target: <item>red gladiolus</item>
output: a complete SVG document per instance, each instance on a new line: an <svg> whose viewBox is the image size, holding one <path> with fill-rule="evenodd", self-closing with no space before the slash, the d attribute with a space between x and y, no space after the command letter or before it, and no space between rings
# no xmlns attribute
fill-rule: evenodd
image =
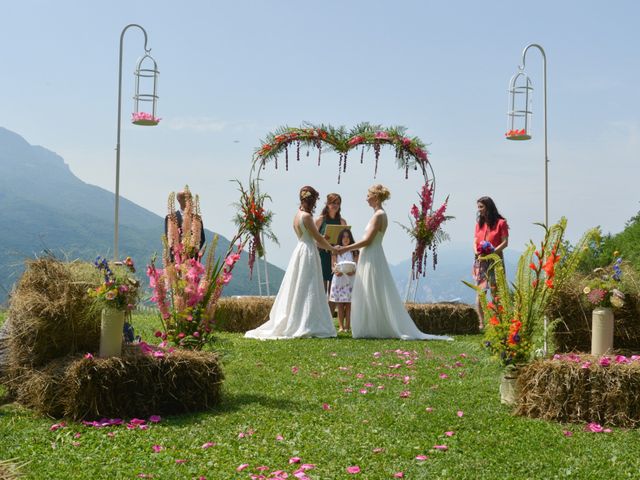
<svg viewBox="0 0 640 480"><path fill-rule="evenodd" d="M537 267L536 266L532 261L529 266L529 268L535 271L537 270Z"/></svg>

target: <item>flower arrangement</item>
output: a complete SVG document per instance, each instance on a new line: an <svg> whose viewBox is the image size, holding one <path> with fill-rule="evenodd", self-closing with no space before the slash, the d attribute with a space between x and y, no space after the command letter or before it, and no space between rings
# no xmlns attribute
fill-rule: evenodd
<svg viewBox="0 0 640 480"><path fill-rule="evenodd" d="M239 233L233 238L225 255L221 258L214 259L218 237L216 236L210 246L205 246L200 252L196 247L200 237L197 225L201 225L197 195L191 209L187 200L180 229L170 215L174 213L173 204L175 194L169 196L168 208L170 213L168 217L167 236L163 237L163 268L156 268L155 257L151 259L146 271L153 294L151 299L158 307L164 331L159 331L154 334L162 339L162 348L169 343L186 348L200 349L212 339L216 306L225 286L231 281L233 268L240 258L244 243L234 244L240 238ZM206 252L206 260L204 265L201 261Z"/></svg>
<svg viewBox="0 0 640 480"><path fill-rule="evenodd" d="M415 278L426 275L427 252L431 249L433 256L433 269L437 263L437 255L436 250L437 244L447 239L447 235L441 228L442 223L452 218L451 216L445 216L448 199L434 212L433 209L433 185L428 182L419 191L420 207L413 203L410 213L410 227L401 226L416 242L415 248L412 254L412 273Z"/></svg>
<svg viewBox="0 0 640 480"><path fill-rule="evenodd" d="M160 122L161 118L156 117L152 114L144 112L132 112L132 123L137 125L150 126L155 126Z"/></svg>
<svg viewBox="0 0 640 480"><path fill-rule="evenodd" d="M598 268L594 270L595 278L589 280L583 291L587 303L595 308L600 307L610 307L619 308L624 305L625 297L624 293L618 288L621 284L622 270L621 268L622 258L618 256L612 267L613 273L608 273L604 268Z"/></svg>
<svg viewBox="0 0 640 480"><path fill-rule="evenodd" d="M538 247L531 241L520 258L513 289L509 288L501 258L493 252L480 258L492 261L490 268L494 268L497 288L491 301L487 301L487 292L483 289L464 281L464 283L478 292L481 307L485 317L489 319L485 334L485 345L505 366L525 363L529 361L534 350L535 336L539 332L541 320L553 293L558 275L556 271L564 249L562 240L566 227L566 219L562 218L557 224L549 228L539 223L545 230L545 237ZM562 268L574 268L573 263L567 262ZM567 275L564 271L559 277L562 282Z"/></svg>
<svg viewBox="0 0 640 480"><path fill-rule="evenodd" d="M99 256L94 260L94 266L100 271L103 276L103 282L97 287L88 290L89 296L93 298L96 305L102 308L109 308L129 312L135 308L139 294L139 281L131 274L135 273L135 268L133 260L129 257L121 264L116 266L112 269L106 259Z"/></svg>
<svg viewBox="0 0 640 480"><path fill-rule="evenodd" d="M264 247L262 243L262 235L267 236L271 240L278 244L277 238L271 229L271 224L273 216L273 212L269 211L264 208L264 203L266 199L272 200L270 196L266 194L259 194L258 181L254 180L250 180L249 187L245 190L240 180L234 180L238 183L240 194L240 201L236 204L238 211L234 219L235 224L238 226L240 234L246 238L245 242L249 240L248 257L248 263L251 277L256 257L264 257Z"/></svg>
<svg viewBox="0 0 640 480"><path fill-rule="evenodd" d="M517 140L526 140L531 138L531 136L527 134L526 130L524 129L516 130L518 129L512 129L514 130L510 130L505 133L505 137L508 139Z"/></svg>
<svg viewBox="0 0 640 480"><path fill-rule="evenodd" d="M342 172L346 172L348 153L355 148L361 147L360 163L362 163L365 148L373 148L375 156L375 176L377 169L381 146L390 145L395 148L397 161L405 170L405 177L407 177L409 168L423 167L428 161L428 153L425 145L418 137L410 137L406 135L406 128L400 126L388 128L363 122L349 131L344 127L333 127L329 125L320 125L306 124L298 128L283 127L268 135L256 152L256 159L263 167L268 159L274 159L276 170L278 166L278 155L285 153L285 169L288 170L289 154L289 146L295 146L297 162L300 160L300 146L307 146L307 156L309 156L308 147L314 147L318 149L318 164L319 166L323 144L327 146L339 154L338 183Z"/></svg>
<svg viewBox="0 0 640 480"><path fill-rule="evenodd" d="M168 209L166 230L167 248L164 253L169 256L165 259L165 263L169 262L173 251L181 245L183 256L197 256L200 248L200 241L202 232L203 224L201 215L198 195L193 196L190 191L188 185L183 188L185 206L181 225L178 221L175 205L176 195L173 191L169 196L167 205Z"/></svg>

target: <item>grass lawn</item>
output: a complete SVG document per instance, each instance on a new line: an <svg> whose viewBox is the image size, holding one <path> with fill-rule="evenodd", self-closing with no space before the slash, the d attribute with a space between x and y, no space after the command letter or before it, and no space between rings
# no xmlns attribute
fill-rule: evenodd
<svg viewBox="0 0 640 480"><path fill-rule="evenodd" d="M99 429L69 422L65 427L51 432L52 419L42 418L12 403L0 406L0 458L28 463L21 469L27 479L110 479L145 478L164 479L235 479L268 478L271 471L284 470L291 475L303 464L315 465L305 473L312 479L388 479L402 471L405 479L483 479L564 478L605 479L640 478L640 431L613 429L612 433L585 433L582 425L565 425L511 416L508 408L499 404L498 383L501 368L480 347L481 336L457 337L455 342L410 342L379 340L353 340L347 336L329 340L257 341L222 333L215 347L224 353L226 379L223 403L212 412L163 418L146 430L128 430L124 425ZM149 340L155 327L153 317L135 316L134 325ZM350 466L359 466L360 474L346 473ZM297 456L301 463L288 463Z"/></svg>

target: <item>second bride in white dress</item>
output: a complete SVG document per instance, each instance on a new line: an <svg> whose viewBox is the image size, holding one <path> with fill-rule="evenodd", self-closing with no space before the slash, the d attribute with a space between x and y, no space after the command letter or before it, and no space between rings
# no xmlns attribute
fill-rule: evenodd
<svg viewBox="0 0 640 480"><path fill-rule="evenodd" d="M293 252L277 295L269 315L269 320L258 328L246 332L245 337L259 339L284 339L314 337L324 338L337 336L324 289L318 245L332 252L336 251L318 231L313 220L312 213L319 195L317 191L308 185L299 190L300 207L294 218L293 227L298 239L298 243Z"/></svg>
<svg viewBox="0 0 640 480"><path fill-rule="evenodd" d="M373 185L368 191L367 202L374 209L374 214L368 223L362 240L339 250L340 252L361 248L351 299L351 325L353 338L396 338L404 340L453 340L452 337L426 334L420 331L407 312L404 304L401 299L390 271L382 245L382 241L388 225L387 215L381 205L390 195L389 190L382 185Z"/></svg>

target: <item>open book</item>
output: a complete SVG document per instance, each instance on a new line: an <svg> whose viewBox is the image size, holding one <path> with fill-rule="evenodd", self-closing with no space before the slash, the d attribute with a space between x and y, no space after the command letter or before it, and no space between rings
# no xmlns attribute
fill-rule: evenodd
<svg viewBox="0 0 640 480"><path fill-rule="evenodd" d="M328 242L332 245L338 244L338 236L341 231L345 229L351 229L351 226L345 225L326 225L325 234L328 238Z"/></svg>

